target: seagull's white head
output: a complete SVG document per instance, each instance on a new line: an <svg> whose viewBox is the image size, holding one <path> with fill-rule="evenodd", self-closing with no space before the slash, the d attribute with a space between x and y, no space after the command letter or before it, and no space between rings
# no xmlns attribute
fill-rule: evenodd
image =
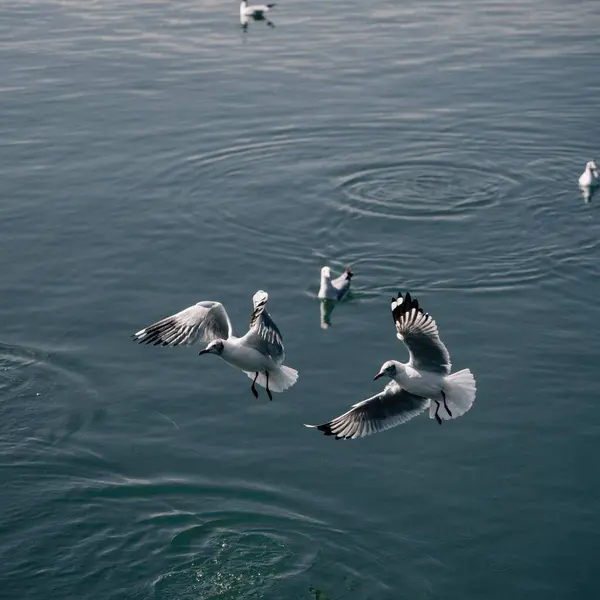
<svg viewBox="0 0 600 600"><path fill-rule="evenodd" d="M209 354L215 354L219 357L222 353L224 348L224 340L220 339L217 339L210 342L205 349L200 351L198 355Z"/></svg>
<svg viewBox="0 0 600 600"><path fill-rule="evenodd" d="M587 162L586 167L586 169L593 170L598 170L598 166L596 164L594 160Z"/></svg>
<svg viewBox="0 0 600 600"><path fill-rule="evenodd" d="M373 380L376 380L382 377L386 376L393 379L397 376L398 372L398 367L401 365L395 361L386 361L382 366L377 374Z"/></svg>
<svg viewBox="0 0 600 600"><path fill-rule="evenodd" d="M331 271L329 267L328 266L324 266L321 270L321 276L327 278L331 278Z"/></svg>

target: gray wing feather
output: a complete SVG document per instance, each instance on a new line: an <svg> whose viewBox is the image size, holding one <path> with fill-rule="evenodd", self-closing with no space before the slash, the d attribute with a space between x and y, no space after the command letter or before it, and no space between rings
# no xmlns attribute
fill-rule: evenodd
<svg viewBox="0 0 600 600"><path fill-rule="evenodd" d="M167 346L190 345L198 341L207 342L217 339L228 339L232 334L232 327L228 316L222 304L214 301L202 301L175 314L159 321L135 333L132 338L142 343Z"/></svg>
<svg viewBox="0 0 600 600"><path fill-rule="evenodd" d="M356 404L347 412L326 423L317 426L307 425L307 427L317 428L325 433L325 435L333 436L337 439L354 439L367 436L394 427L411 419L423 412L430 405L430 400L410 393L400 387L396 382L392 380L381 393Z"/></svg>
<svg viewBox="0 0 600 600"><path fill-rule="evenodd" d="M451 371L451 363L448 351L439 337L437 326L432 317L421 309L417 300L408 293L403 297L400 292L397 298L392 298L391 309L397 332L397 337L404 342L410 353L410 364L420 370L449 375Z"/></svg>
<svg viewBox="0 0 600 600"><path fill-rule="evenodd" d="M254 309L250 319L250 329L243 339L244 344L252 347L264 354L270 356L272 360L278 364L282 364L284 360L285 356L284 348L281 333L272 319L266 309L268 298L268 294L260 289L253 297L253 301Z"/></svg>

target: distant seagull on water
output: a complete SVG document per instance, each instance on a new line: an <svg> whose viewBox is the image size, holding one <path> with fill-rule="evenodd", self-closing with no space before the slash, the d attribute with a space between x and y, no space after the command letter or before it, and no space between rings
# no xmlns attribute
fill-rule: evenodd
<svg viewBox="0 0 600 600"><path fill-rule="evenodd" d="M323 425L306 427L316 428L339 439L354 439L385 430L410 420L430 407L430 418L435 418L440 425L443 420L454 419L466 413L475 401L476 387L475 380L468 368L452 374L449 353L439 337L437 326L432 317L421 309L417 300L408 293L403 297L401 293L391 301L391 309L397 332L397 337L405 343L411 359L405 364L392 360L384 363L374 379L385 376L392 379L380 393L354 405L351 410Z"/></svg>
<svg viewBox="0 0 600 600"><path fill-rule="evenodd" d="M282 335L266 310L268 295L265 291L259 290L254 294L253 301L254 309L250 319L250 328L243 337L234 337L230 320L222 304L215 301L202 301L135 333L132 337L141 343L167 346L190 345L199 340L209 343L199 354L214 354L219 356L229 364L243 371L253 380L251 391L258 398L256 383L266 388L268 396L272 400L272 392L281 392L295 384L298 378L297 371L282 364L285 357Z"/></svg>
<svg viewBox="0 0 600 600"><path fill-rule="evenodd" d="M240 6L240 22L243 29L246 30L249 19L252 19L256 21L265 21L270 27L274 27L274 24L264 15L277 5L275 3L256 5L248 5L247 0L242 0Z"/></svg>
<svg viewBox="0 0 600 600"><path fill-rule="evenodd" d="M351 284L351 280L354 275L349 267L347 267L342 275L332 280L331 268L325 265L321 270L321 277L320 288L318 294L318 298L324 300L324 299L341 301L347 294L350 289Z"/></svg>
<svg viewBox="0 0 600 600"><path fill-rule="evenodd" d="M579 183L580 187L596 187L600 185L600 174L598 170L598 167L593 160L586 163L586 167L584 171L579 178Z"/></svg>

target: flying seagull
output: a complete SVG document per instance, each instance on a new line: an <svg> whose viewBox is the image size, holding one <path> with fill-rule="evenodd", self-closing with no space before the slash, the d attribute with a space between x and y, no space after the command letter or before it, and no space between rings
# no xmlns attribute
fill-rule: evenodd
<svg viewBox="0 0 600 600"><path fill-rule="evenodd" d="M199 340L208 344L199 354L214 354L221 357L229 364L243 371L253 380L251 390L254 396L258 398L256 383L266 388L268 396L272 401L272 392L281 392L295 384L298 378L297 371L282 364L285 356L281 333L267 311L268 294L260 289L253 297L254 310L251 316L249 330L243 337L235 337L229 317L220 301L202 301L135 333L132 338L142 343L167 346L190 345Z"/></svg>
<svg viewBox="0 0 600 600"><path fill-rule="evenodd" d="M403 341L409 352L409 363L403 363L393 360L384 363L374 379L386 376L391 379L382 392L355 405L347 412L327 423L318 426L306 425L321 430L327 435L333 435L338 439L352 439L362 437L393 427L412 419L430 407L430 418L435 418L438 423L461 416L470 409L475 399L476 389L475 380L469 369L465 369L452 374L449 353L439 337L437 326L432 317L421 309L417 300L412 298L408 292L404 297L401 293L391 301L391 309L398 338Z"/></svg>

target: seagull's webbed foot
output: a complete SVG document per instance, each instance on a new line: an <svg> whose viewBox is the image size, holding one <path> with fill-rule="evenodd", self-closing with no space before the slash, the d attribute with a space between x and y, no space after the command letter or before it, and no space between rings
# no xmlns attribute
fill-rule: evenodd
<svg viewBox="0 0 600 600"><path fill-rule="evenodd" d="M272 394L269 388L269 374L268 369L266 372L265 370L266 378L266 390L270 400L272 401L273 399Z"/></svg>
<svg viewBox="0 0 600 600"><path fill-rule="evenodd" d="M447 404L446 400L446 396L444 391L442 389L441 394L443 399L444 405L446 411L450 417L451 418L453 418L452 412L450 410Z"/></svg>
<svg viewBox="0 0 600 600"><path fill-rule="evenodd" d="M442 423L442 420L438 413L440 408L440 403L436 400L434 400L436 404L436 411L434 416L439 425L443 424Z"/></svg>
<svg viewBox="0 0 600 600"><path fill-rule="evenodd" d="M275 28L275 24L272 22L266 19L266 22L267 26L272 27L270 28Z"/></svg>
<svg viewBox="0 0 600 600"><path fill-rule="evenodd" d="M251 390L256 399L257 397L258 399L259 395L255 385L256 383L256 381L259 375L259 371L258 373L257 371L254 379L252 383Z"/></svg>

